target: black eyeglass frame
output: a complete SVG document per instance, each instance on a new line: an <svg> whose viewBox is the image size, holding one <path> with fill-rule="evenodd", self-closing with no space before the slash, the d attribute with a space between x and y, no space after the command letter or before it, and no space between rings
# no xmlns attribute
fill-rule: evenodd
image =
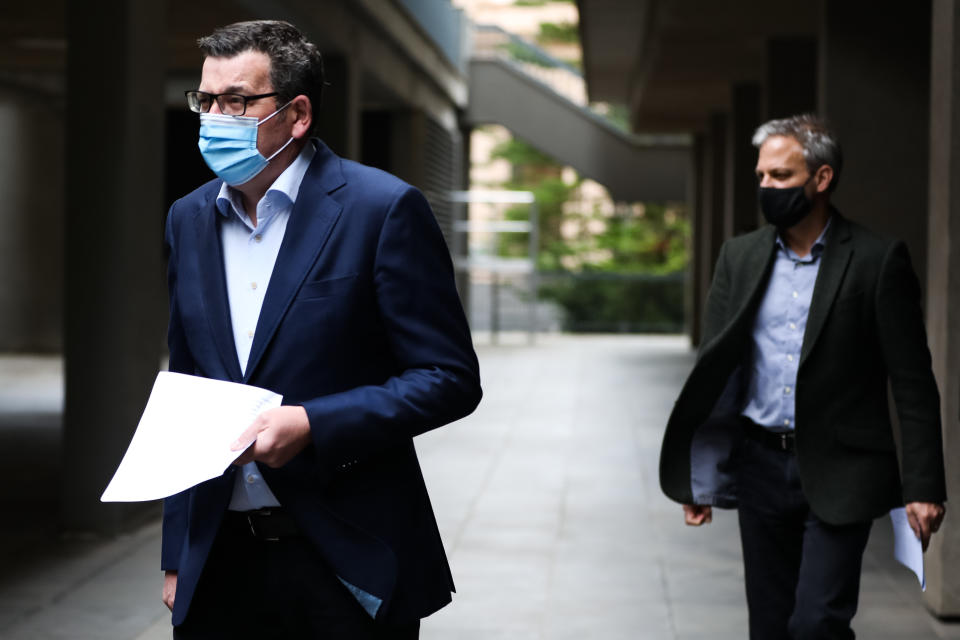
<svg viewBox="0 0 960 640"><path fill-rule="evenodd" d="M243 110L239 113L231 113L226 115L233 115L240 116L245 115L246 109L249 101L265 98L278 96L278 92L273 92L248 96L241 94L230 92L215 94L197 90L188 90L184 92L190 110L196 113L208 113L215 99L222 113L226 113L221 98L225 96L229 96L239 98L243 100ZM201 96L206 96L209 100L209 105L206 111L202 110L200 99ZM194 108L194 101L198 107Z"/></svg>

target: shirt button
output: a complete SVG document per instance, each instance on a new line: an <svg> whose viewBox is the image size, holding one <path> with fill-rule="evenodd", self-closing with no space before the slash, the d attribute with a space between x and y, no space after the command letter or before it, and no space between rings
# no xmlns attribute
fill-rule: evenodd
<svg viewBox="0 0 960 640"><path fill-rule="evenodd" d="M792 354L788 354L787 356L787 360L790 362L791 362L795 359L794 358Z"/></svg>
<svg viewBox="0 0 960 640"><path fill-rule="evenodd" d="M797 291L795 291L792 293L792 297L795 299L798 298L799 294Z"/></svg>
<svg viewBox="0 0 960 640"><path fill-rule="evenodd" d="M246 481L248 484L252 484L256 482L257 478L255 475L251 474L246 476Z"/></svg>
<svg viewBox="0 0 960 640"><path fill-rule="evenodd" d="M256 282L252 282L251 284L251 288L252 290L256 290L258 285L257 284Z"/></svg>
<svg viewBox="0 0 960 640"><path fill-rule="evenodd" d="M785 394L790 394L791 392L791 387L787 386L784 390Z"/></svg>
<svg viewBox="0 0 960 640"><path fill-rule="evenodd" d="M254 336L254 331L252 330L248 330L247 334L249 339L250 338L252 339Z"/></svg>
<svg viewBox="0 0 960 640"><path fill-rule="evenodd" d="M784 426L790 426L791 422L791 420L789 419L784 419L783 424L784 422Z"/></svg>
<svg viewBox="0 0 960 640"><path fill-rule="evenodd" d="M788 327L792 330L796 330L797 327L796 324L791 322Z"/></svg>
<svg viewBox="0 0 960 640"><path fill-rule="evenodd" d="M262 236L261 234L257 234L254 238L255 242L259 243L262 242Z"/></svg>

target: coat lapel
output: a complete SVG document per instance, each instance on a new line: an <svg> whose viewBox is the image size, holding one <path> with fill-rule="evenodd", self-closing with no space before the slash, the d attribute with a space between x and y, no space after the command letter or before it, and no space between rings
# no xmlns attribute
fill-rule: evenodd
<svg viewBox="0 0 960 640"><path fill-rule="evenodd" d="M822 260L815 284L807 321L801 353L800 366L802 366L812 350L825 323L844 277L853 252L850 240L851 236L848 224L838 213L833 213L832 228L828 231Z"/></svg>
<svg viewBox="0 0 960 640"><path fill-rule="evenodd" d="M201 250L198 257L203 297L201 302L204 306L217 349L231 380L239 381L242 377L233 334L228 300L219 233L219 213L216 208L215 198L211 198L207 206L202 208L195 220Z"/></svg>
<svg viewBox="0 0 960 640"><path fill-rule="evenodd" d="M243 381L248 381L251 377L302 282L324 247L329 236L342 210L342 206L327 194L344 184L339 159L319 141L316 155L302 181L271 276L258 321Z"/></svg>

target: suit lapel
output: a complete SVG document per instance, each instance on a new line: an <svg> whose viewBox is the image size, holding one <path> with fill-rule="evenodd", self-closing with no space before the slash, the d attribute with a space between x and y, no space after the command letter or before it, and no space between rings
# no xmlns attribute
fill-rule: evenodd
<svg viewBox="0 0 960 640"><path fill-rule="evenodd" d="M201 276L202 300L217 349L231 379L238 382L242 377L233 334L228 300L219 233L219 213L216 208L215 198L211 198L207 206L203 207L195 219L198 234L200 249L198 259Z"/></svg>
<svg viewBox="0 0 960 640"><path fill-rule="evenodd" d="M742 302L738 302L742 313L750 313L752 318L760 301L766 290L771 268L776 254L775 227L767 226L764 233L759 235L754 248L746 252L744 267L745 276L752 279L743 290L748 296Z"/></svg>
<svg viewBox="0 0 960 640"><path fill-rule="evenodd" d="M321 252L342 210L342 206L327 194L345 183L339 168L339 159L319 142L317 153L302 181L271 276L258 321L244 378L245 382L250 379L283 317L291 304L300 285Z"/></svg>
<svg viewBox="0 0 960 640"><path fill-rule="evenodd" d="M804 363L817 341L844 277L853 252L852 245L849 241L851 236L848 224L839 214L834 213L831 229L828 231L822 260L815 284L807 321L801 353L800 366Z"/></svg>

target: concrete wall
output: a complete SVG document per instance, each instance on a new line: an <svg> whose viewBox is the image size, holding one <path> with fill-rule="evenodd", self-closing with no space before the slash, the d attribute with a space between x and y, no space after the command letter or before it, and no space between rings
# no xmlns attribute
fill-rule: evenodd
<svg viewBox="0 0 960 640"><path fill-rule="evenodd" d="M61 221L63 207L64 149L63 101L61 96L36 89L0 84L0 189L0 272L3 276L3 284L0 288L0 352L58 352L62 345L61 329L63 278L63 231ZM92 159L98 155L99 149L89 149Z"/></svg>

